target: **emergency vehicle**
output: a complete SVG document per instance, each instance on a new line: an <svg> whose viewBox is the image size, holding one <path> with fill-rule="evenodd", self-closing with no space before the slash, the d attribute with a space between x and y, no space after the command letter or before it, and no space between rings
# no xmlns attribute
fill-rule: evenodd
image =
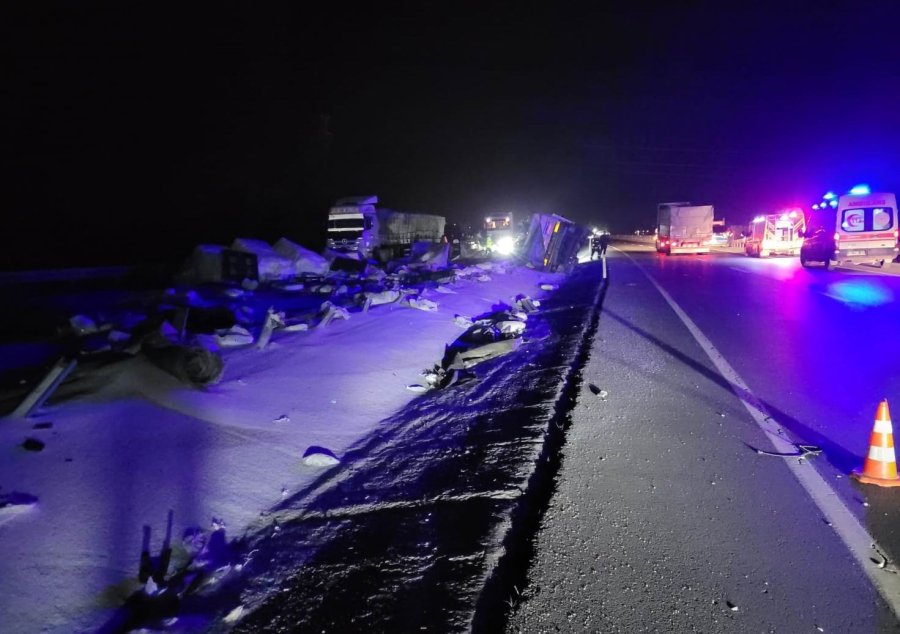
<svg viewBox="0 0 900 634"><path fill-rule="evenodd" d="M767 257L774 254L799 255L803 242L802 236L806 228L805 216L799 208L779 213L757 216L750 225L750 233L745 242L745 254L754 257Z"/></svg>
<svg viewBox="0 0 900 634"><path fill-rule="evenodd" d="M808 266L809 261L822 262L827 270L832 263L843 264L873 264L881 266L895 258L898 253L898 215L895 195L891 193L873 193L855 188L849 194L840 196L835 207L824 205L811 213L800 254L801 265Z"/></svg>

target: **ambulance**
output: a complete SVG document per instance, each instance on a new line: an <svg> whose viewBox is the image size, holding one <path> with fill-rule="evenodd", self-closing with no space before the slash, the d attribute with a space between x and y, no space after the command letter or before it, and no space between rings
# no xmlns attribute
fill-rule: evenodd
<svg viewBox="0 0 900 634"><path fill-rule="evenodd" d="M800 262L805 268L811 262L822 262L827 270L833 264L872 264L881 266L892 261L898 254L898 214L895 195L891 193L872 193L865 189L854 188L850 194L840 196L835 207L824 205L810 214L800 253Z"/></svg>

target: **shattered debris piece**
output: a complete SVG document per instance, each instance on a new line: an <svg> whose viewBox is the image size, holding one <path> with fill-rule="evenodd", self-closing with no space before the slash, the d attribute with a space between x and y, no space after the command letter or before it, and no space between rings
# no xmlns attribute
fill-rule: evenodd
<svg viewBox="0 0 900 634"><path fill-rule="evenodd" d="M306 331L310 328L308 324L304 322L286 322L284 326L280 330L283 332L293 332Z"/></svg>
<svg viewBox="0 0 900 634"><path fill-rule="evenodd" d="M434 312L438 310L438 305L436 302L420 297L409 297L405 300L405 304L412 308L414 308L428 312Z"/></svg>
<svg viewBox="0 0 900 634"><path fill-rule="evenodd" d="M147 581L143 589L144 593L149 596L154 596L159 592L159 587L151 576Z"/></svg>
<svg viewBox="0 0 900 634"><path fill-rule="evenodd" d="M444 294L456 294L456 291L446 286L440 285L435 289L435 291Z"/></svg>
<svg viewBox="0 0 900 634"><path fill-rule="evenodd" d="M233 609L223 618L223 622L228 623L236 623L242 617L244 610L244 605L240 605Z"/></svg>
<svg viewBox="0 0 900 634"><path fill-rule="evenodd" d="M388 304L398 302L402 296L400 291L396 290L384 290L386 291L374 292L366 292L363 294L365 299L370 301L370 306L374 306Z"/></svg>
<svg viewBox="0 0 900 634"><path fill-rule="evenodd" d="M287 423L291 422L291 420L288 415L284 414L286 415L282 415L277 418L273 420L273 423Z"/></svg>
<svg viewBox="0 0 900 634"><path fill-rule="evenodd" d="M536 311L540 305L540 302L532 299L526 295L520 294L515 299L514 304L516 308L525 313L531 313Z"/></svg>
<svg viewBox="0 0 900 634"><path fill-rule="evenodd" d="M11 492L4 494L0 493L0 511L8 512L15 510L25 510L36 505L38 501L37 497L30 494L18 492Z"/></svg>
<svg viewBox="0 0 900 634"><path fill-rule="evenodd" d="M42 441L31 437L25 439L21 446L26 450L36 452L42 451L45 447L45 443Z"/></svg>
<svg viewBox="0 0 900 634"><path fill-rule="evenodd" d="M601 399L605 401L608 396L608 391L601 389L597 386L592 383L588 385L590 391Z"/></svg>
<svg viewBox="0 0 900 634"><path fill-rule="evenodd" d="M303 463L308 466L319 467L329 467L339 464L340 460L333 452L323 447L315 446L310 446L305 452L302 459Z"/></svg>
<svg viewBox="0 0 900 634"><path fill-rule="evenodd" d="M514 338L497 341L466 349L448 349L446 362L444 366L447 370L462 369L468 369L479 363L511 352L519 348L522 342L521 338Z"/></svg>
<svg viewBox="0 0 900 634"><path fill-rule="evenodd" d="M458 314L454 316L454 323L459 326L467 329L473 325L473 321L469 318Z"/></svg>
<svg viewBox="0 0 900 634"><path fill-rule="evenodd" d="M170 343L164 339L159 338L154 340L146 340L141 348L144 354L157 366L181 380L199 387L211 385L218 382L222 377L224 370L224 362L218 354L201 346L183 346Z"/></svg>
<svg viewBox="0 0 900 634"><path fill-rule="evenodd" d="M559 289L558 285L549 283L541 283L539 286L540 289L546 291L554 291Z"/></svg>
<svg viewBox="0 0 900 634"><path fill-rule="evenodd" d="M99 332L99 329L96 323L91 318L84 315L74 315L69 320L69 325L77 336L82 336Z"/></svg>
<svg viewBox="0 0 900 634"><path fill-rule="evenodd" d="M419 384L411 384L406 386L406 389L412 392L417 393L424 393L428 391L429 387Z"/></svg>
<svg viewBox="0 0 900 634"><path fill-rule="evenodd" d="M481 274L474 277L475 280L479 282L488 282L492 280L490 276L485 274Z"/></svg>
<svg viewBox="0 0 900 634"><path fill-rule="evenodd" d="M216 341L218 345L224 348L251 345L254 341L252 334L246 328L236 325L225 331L220 331L216 333Z"/></svg>
<svg viewBox="0 0 900 634"><path fill-rule="evenodd" d="M526 325L523 321L515 321L509 320L507 321L498 321L495 325L500 331L501 333L506 334L518 335L525 331Z"/></svg>
<svg viewBox="0 0 900 634"><path fill-rule="evenodd" d="M280 290L287 292L297 292L301 291L305 289L305 284L297 282L299 283L277 283L273 285Z"/></svg>
<svg viewBox="0 0 900 634"><path fill-rule="evenodd" d="M128 333L116 330L111 330L108 335L108 340L112 343L127 343L131 339L131 335Z"/></svg>
<svg viewBox="0 0 900 634"><path fill-rule="evenodd" d="M321 328L326 326L335 319L342 319L346 320L350 318L349 312L344 308L336 306L329 301L325 301L320 308L320 319L317 327Z"/></svg>
<svg viewBox="0 0 900 634"><path fill-rule="evenodd" d="M223 294L231 298L240 298L246 294L244 290L236 288L228 288L223 291Z"/></svg>

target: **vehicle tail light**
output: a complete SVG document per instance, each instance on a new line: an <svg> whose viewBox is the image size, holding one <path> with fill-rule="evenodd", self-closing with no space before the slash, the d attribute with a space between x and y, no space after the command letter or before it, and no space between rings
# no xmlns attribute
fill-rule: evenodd
<svg viewBox="0 0 900 634"><path fill-rule="evenodd" d="M896 238L900 237L900 231L896 230L893 233L893 237Z"/></svg>
<svg viewBox="0 0 900 634"><path fill-rule="evenodd" d="M839 242L840 240L840 234L837 232L835 232L834 237L835 242Z"/></svg>

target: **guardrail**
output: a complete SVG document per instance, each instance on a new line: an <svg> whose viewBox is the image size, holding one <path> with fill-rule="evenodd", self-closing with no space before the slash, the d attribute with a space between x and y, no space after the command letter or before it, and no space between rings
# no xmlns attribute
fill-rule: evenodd
<svg viewBox="0 0 900 634"><path fill-rule="evenodd" d="M134 267L124 266L42 270L0 272L0 285L48 282L68 282L97 279L118 278L124 277L132 271Z"/></svg>

